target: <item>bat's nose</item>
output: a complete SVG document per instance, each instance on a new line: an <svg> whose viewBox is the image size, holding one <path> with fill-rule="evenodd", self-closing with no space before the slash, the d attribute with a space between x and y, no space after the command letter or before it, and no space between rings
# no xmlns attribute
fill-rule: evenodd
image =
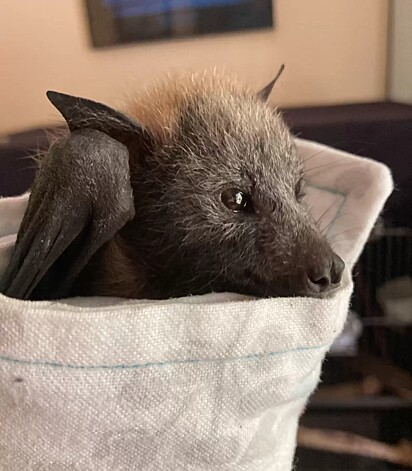
<svg viewBox="0 0 412 471"><path fill-rule="evenodd" d="M309 268L307 274L307 285L305 290L307 295L325 293L331 289L336 287L340 284L345 266L343 260L337 255L333 253L331 257L327 257L316 263L313 263Z"/></svg>

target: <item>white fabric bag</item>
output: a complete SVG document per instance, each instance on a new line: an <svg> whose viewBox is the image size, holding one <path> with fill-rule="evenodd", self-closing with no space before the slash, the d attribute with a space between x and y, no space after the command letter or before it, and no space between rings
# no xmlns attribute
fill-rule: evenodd
<svg viewBox="0 0 412 471"><path fill-rule="evenodd" d="M298 419L309 396L317 385L324 355L343 327L352 289L350 272L385 201L393 188L389 170L381 164L297 139L303 158L308 160L310 192L308 199L315 217L322 215L322 226L327 227L334 248L346 262L348 268L343 286L330 299L290 298L258 300L232 294L218 294L162 301L136 301L101 298L74 299L55 302L24 302L0 296L0 471L46 470L55 471L83 470L212 471L288 471L292 468ZM20 197L0 200L0 269L4 269L27 201L27 194Z"/></svg>

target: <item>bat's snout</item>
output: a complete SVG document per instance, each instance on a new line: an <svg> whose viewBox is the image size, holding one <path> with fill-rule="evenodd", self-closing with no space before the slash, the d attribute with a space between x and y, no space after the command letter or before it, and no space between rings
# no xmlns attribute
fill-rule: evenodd
<svg viewBox="0 0 412 471"><path fill-rule="evenodd" d="M341 258L333 252L332 255L324 258L320 261L309 266L305 278L306 286L303 293L304 295L311 296L321 294L325 294L332 289L337 287L340 285L345 266L345 264Z"/></svg>

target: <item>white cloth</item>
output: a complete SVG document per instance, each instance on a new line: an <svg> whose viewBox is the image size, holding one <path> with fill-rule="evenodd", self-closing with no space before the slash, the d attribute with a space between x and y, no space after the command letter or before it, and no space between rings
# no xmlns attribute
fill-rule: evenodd
<svg viewBox="0 0 412 471"><path fill-rule="evenodd" d="M302 155L307 161L310 192L308 199L315 217L322 215L321 224L327 228L334 247L348 265L344 284L331 299L287 298L257 300L234 294L216 294L163 301L144 301L92 298L47 302L24 302L0 296L0 469L5 471L44 470L118 471L122 470L171 471L288 471L292 468L298 419L310 394L317 385L324 355L343 327L352 289L349 272L360 253L370 230L392 188L391 174L384 165L301 140L297 140ZM0 200L0 267L5 267L27 199L26 195L18 198Z"/></svg>

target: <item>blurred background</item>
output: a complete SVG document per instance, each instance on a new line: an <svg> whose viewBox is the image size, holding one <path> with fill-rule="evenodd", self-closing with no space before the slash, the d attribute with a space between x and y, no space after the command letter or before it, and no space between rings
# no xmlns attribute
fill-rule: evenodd
<svg viewBox="0 0 412 471"><path fill-rule="evenodd" d="M288 66L271 99L279 105L295 106L384 100L387 89L387 52L388 2L384 0L362 0L362 6L355 0L273 0L273 28L191 37L184 39L162 40L95 49L92 45L87 6L97 6L93 22L101 22L98 35L104 44L104 35L110 36L116 23L107 15L102 14L99 5L144 4L161 3L154 0L138 1L124 1L40 0L26 2L11 0L1 0L0 33L2 38L1 59L2 74L0 132L13 132L28 127L49 124L57 116L45 96L45 91L50 88L88 97L114 105L119 96L133 86L140 87L165 72L221 67L236 74L250 85L258 87L270 80L283 62ZM268 2L258 0L250 3L264 4ZM235 10L237 5L228 5Z"/></svg>
<svg viewBox="0 0 412 471"><path fill-rule="evenodd" d="M26 191L34 179L34 165L29 157L35 150L48 148L47 131L58 125L58 115L44 94L49 89L87 97L114 106L164 73L218 68L228 71L257 90L271 80L283 62L286 69L271 96L271 105L279 107L295 135L383 162L392 169L396 187L354 271L355 291L347 325L325 362L322 384L312 398L303 417L295 470L362 470L412 469L412 350L411 346L412 300L412 0L182 0L42 0L30 1L0 0L0 196L12 196ZM335 434L331 430L348 432L352 435Z"/></svg>

